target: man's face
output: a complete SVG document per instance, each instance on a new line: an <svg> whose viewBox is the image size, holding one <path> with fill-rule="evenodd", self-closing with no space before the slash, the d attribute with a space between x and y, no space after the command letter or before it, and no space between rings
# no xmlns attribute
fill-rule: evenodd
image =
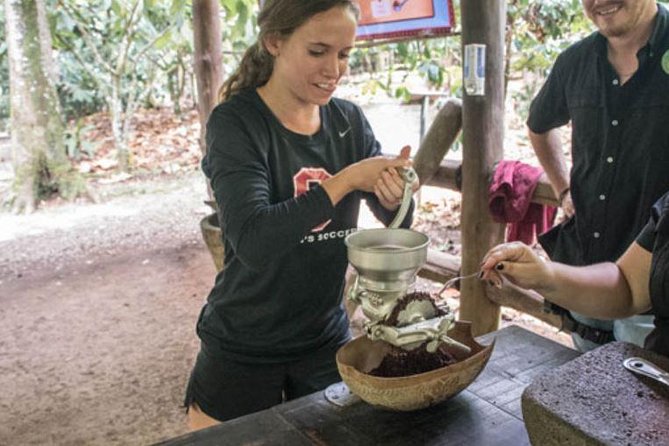
<svg viewBox="0 0 669 446"><path fill-rule="evenodd" d="M656 5L655 0L582 0L584 10L587 16L605 37L621 37L625 35L636 28L644 17L652 16L656 9Z"/></svg>
<svg viewBox="0 0 669 446"><path fill-rule="evenodd" d="M314 16L301 26L287 39L276 42L274 70L272 76L281 79L281 84L287 88L298 101L310 104L323 105L329 101L341 78L347 71L349 54L355 42L356 20L349 8L335 7Z"/></svg>

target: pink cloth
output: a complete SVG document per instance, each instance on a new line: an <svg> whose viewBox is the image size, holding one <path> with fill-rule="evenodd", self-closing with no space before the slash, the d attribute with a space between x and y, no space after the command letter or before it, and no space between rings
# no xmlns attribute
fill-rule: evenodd
<svg viewBox="0 0 669 446"><path fill-rule="evenodd" d="M543 173L543 169L517 161L501 161L496 168L489 190L489 209L494 220L501 223L508 223L506 241L521 241L529 245L534 243L535 237L546 231L552 227L557 210L555 207L532 203L531 199L540 178Z"/></svg>

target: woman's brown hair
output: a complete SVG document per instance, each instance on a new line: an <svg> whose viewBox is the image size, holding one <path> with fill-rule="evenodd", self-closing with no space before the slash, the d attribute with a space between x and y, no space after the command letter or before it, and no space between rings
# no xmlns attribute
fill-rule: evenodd
<svg viewBox="0 0 669 446"><path fill-rule="evenodd" d="M246 50L238 67L235 71L222 85L218 93L219 102L223 102L242 89L261 86L268 82L273 70L274 62L273 56L265 48L263 43L266 36L275 35L281 38L287 38L299 27L315 15L335 7L345 7L350 9L357 18L359 13L358 7L352 0L265 0L258 17L259 34L255 43Z"/></svg>

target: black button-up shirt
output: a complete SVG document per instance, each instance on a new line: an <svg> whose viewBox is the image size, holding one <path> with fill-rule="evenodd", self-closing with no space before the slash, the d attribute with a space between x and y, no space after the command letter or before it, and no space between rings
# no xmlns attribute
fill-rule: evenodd
<svg viewBox="0 0 669 446"><path fill-rule="evenodd" d="M659 5L653 31L648 42L637 54L639 65L637 72L623 85L607 58L607 40L597 32L566 49L558 58L546 82L532 103L527 124L534 133L543 133L572 121L572 163L570 187L576 216L545 234L540 241L553 260L576 265L617 260L648 221L651 205L669 189L669 12Z"/></svg>

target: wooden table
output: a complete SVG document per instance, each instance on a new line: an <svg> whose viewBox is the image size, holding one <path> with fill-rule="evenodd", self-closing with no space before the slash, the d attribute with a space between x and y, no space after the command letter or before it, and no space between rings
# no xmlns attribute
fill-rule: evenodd
<svg viewBox="0 0 669 446"><path fill-rule="evenodd" d="M214 427L188 434L162 443L169 446L184 445L416 445L502 445L517 446L529 444L521 413L520 394L533 378L578 356L578 352L516 326L511 326L479 338L482 343L489 343L494 336L497 340L491 359L479 377L464 391L455 397L438 405L416 412L391 412L377 409L363 402L346 407L338 407L327 401L321 391L266 410L235 419Z"/></svg>

